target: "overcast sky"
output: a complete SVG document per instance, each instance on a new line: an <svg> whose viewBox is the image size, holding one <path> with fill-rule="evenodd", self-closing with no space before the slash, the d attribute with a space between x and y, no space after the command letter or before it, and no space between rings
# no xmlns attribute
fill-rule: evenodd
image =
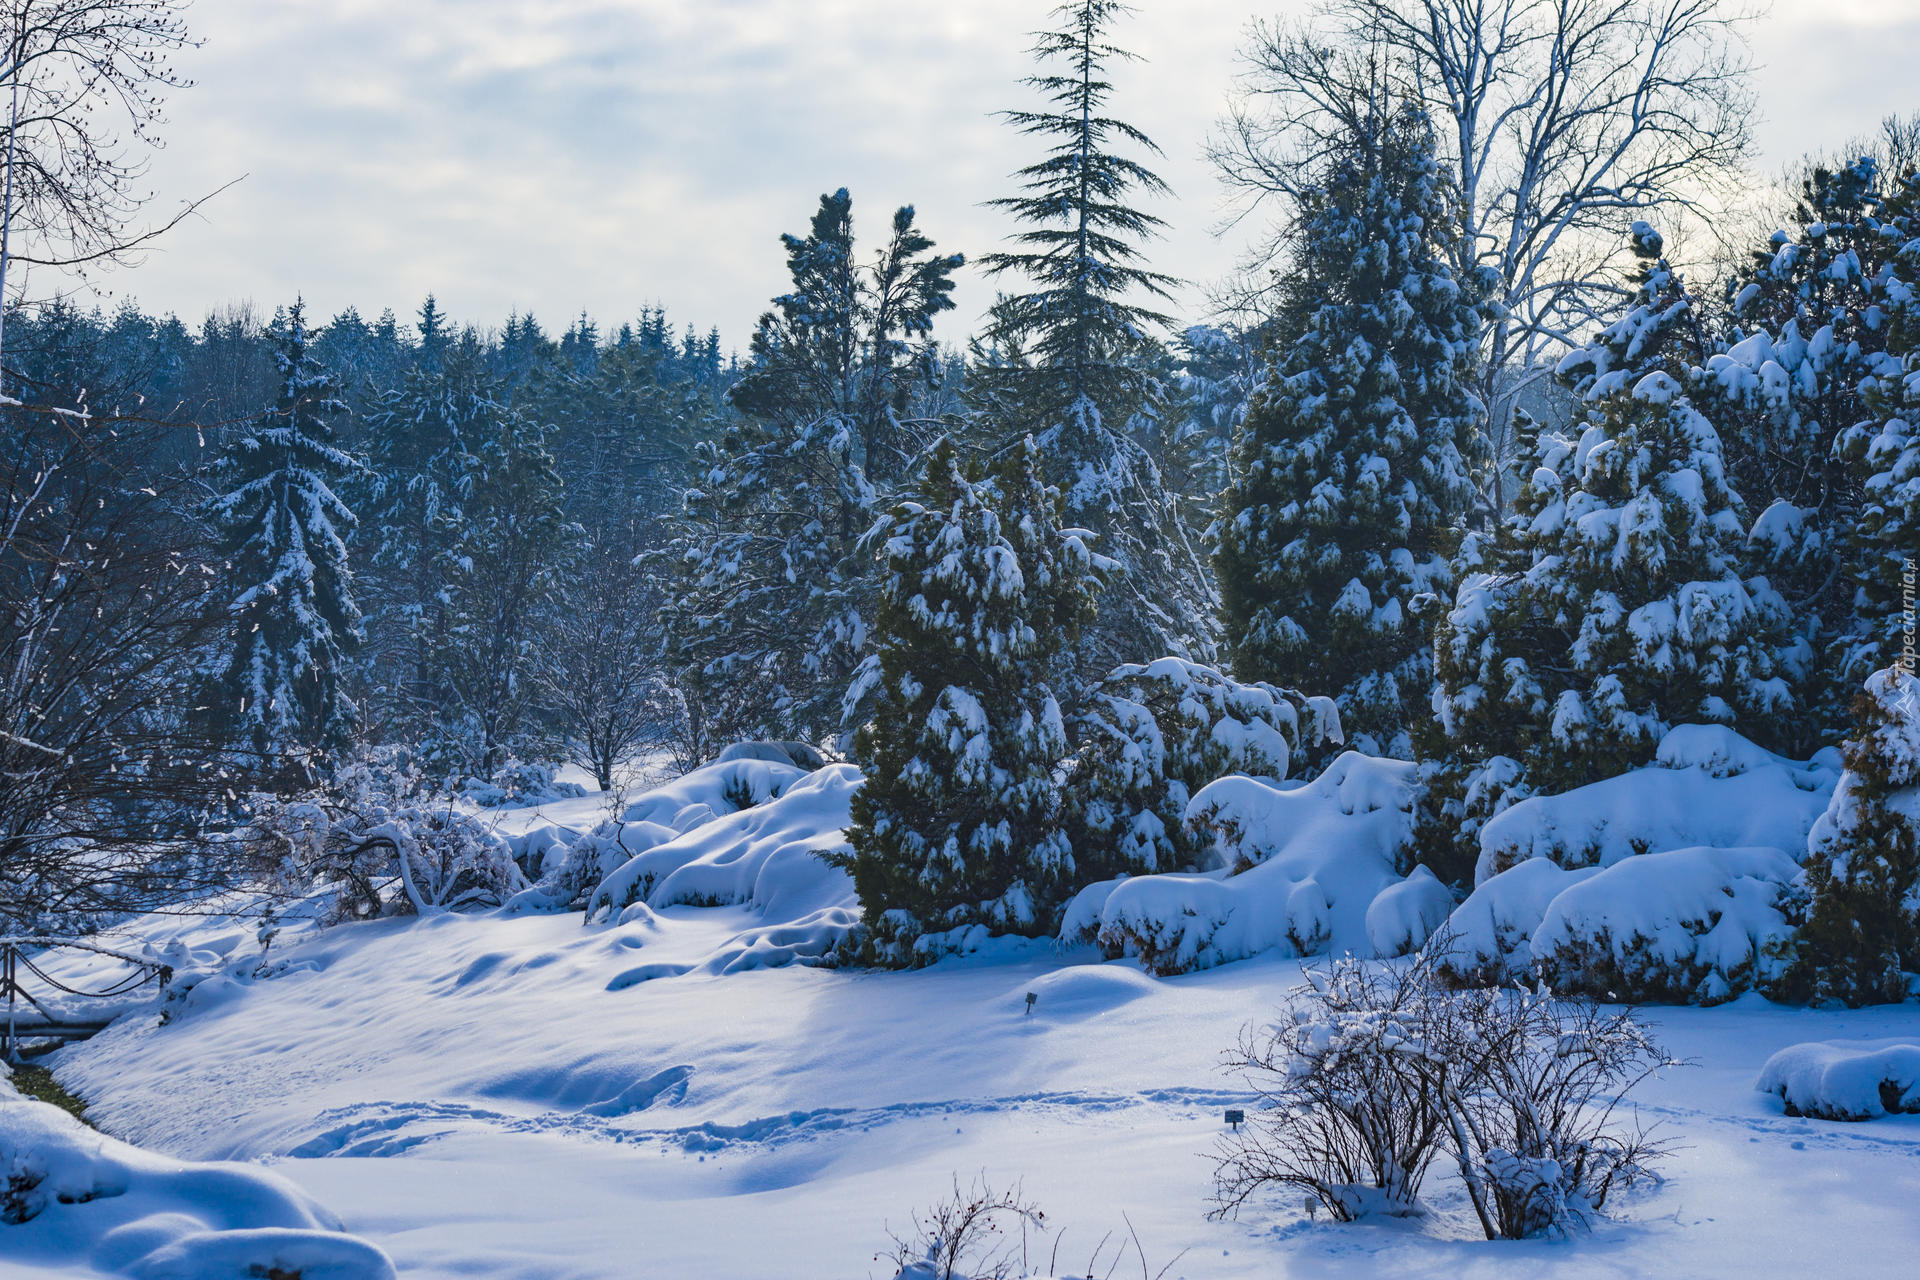
<svg viewBox="0 0 1920 1280"><path fill-rule="evenodd" d="M175 96L152 176L156 213L247 174L139 265L105 277L114 293L194 321L210 307L250 297L266 309L301 292L322 319L351 303L371 317L389 305L406 320L429 290L454 317L488 326L529 309L555 332L584 307L608 329L656 302L678 323L719 324L728 346L742 346L754 317L784 284L779 232L802 229L821 191L850 187L858 226L877 234L894 205L911 201L941 247L974 255L995 246L1006 225L979 202L1010 190L1007 176L1032 150L990 113L1025 103L1028 33L1044 21L1050 0L194 0L187 19L205 45L178 60L197 84ZM1116 112L1147 129L1167 153L1159 168L1177 195L1155 209L1172 224L1154 265L1197 282L1220 277L1240 246L1211 236L1221 193L1198 153L1227 91L1247 19L1303 9L1307 0L1143 0L1115 36L1148 60L1123 74ZM1868 130L1887 112L1920 110L1920 0L1776 0L1754 32L1765 166ZM949 337L970 329L990 290L967 279Z"/></svg>

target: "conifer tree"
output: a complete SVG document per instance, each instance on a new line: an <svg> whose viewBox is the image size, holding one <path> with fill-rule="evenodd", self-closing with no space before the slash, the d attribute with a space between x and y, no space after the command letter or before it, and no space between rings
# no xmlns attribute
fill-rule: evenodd
<svg viewBox="0 0 1920 1280"><path fill-rule="evenodd" d="M1057 926L1058 911L1077 882L1058 775L1069 746L1052 675L1060 655L1086 617L1099 565L1080 540L1059 528L1057 496L1039 481L1037 448L1030 438L1009 451L991 480L969 472L945 439L929 454L918 496L898 503L873 533L884 564L874 652L861 669L873 696L872 718L857 734L857 751L868 780L856 797L849 852L840 859L854 877L866 918L862 957L890 964L923 963L967 944L967 931L1045 936Z"/></svg>
<svg viewBox="0 0 1920 1280"><path fill-rule="evenodd" d="M1902 1001L1909 993L1909 974L1920 973L1920 681L1908 667L1892 666L1873 674L1853 709L1855 729L1842 750L1846 767L1826 814L1813 827L1806 862L1806 900L1800 906L1793 958L1782 987L1788 998L1854 1005Z"/></svg>
<svg viewBox="0 0 1920 1280"><path fill-rule="evenodd" d="M1732 325L1719 341L1723 349L1704 360L1705 376L1693 397L1713 420L1727 446L1729 475L1753 513L1753 572L1766 574L1792 606L1799 649L1790 675L1803 709L1782 747L1801 755L1839 740L1848 730L1848 704L1873 665L1857 660L1862 640L1852 575L1837 569L1862 508L1864 472L1849 463L1842 439L1875 412L1865 397L1884 361L1902 246L1912 239L1886 207L1889 184L1876 159L1865 156L1838 170L1819 168L1807 179L1792 231L1778 231L1729 286Z"/></svg>
<svg viewBox="0 0 1920 1280"><path fill-rule="evenodd" d="M1348 144L1304 198L1289 288L1305 321L1300 332L1274 349L1273 364L1236 437L1232 483L1221 505L1216 560L1233 667L1239 676L1334 696L1350 743L1365 752L1410 758L1413 730L1430 717L1431 613L1422 614L1422 599L1452 591L1450 559L1476 491L1468 468L1482 434L1484 411L1472 388L1479 310L1471 288L1456 280L1448 264L1456 229L1431 123L1416 106L1357 105Z"/></svg>
<svg viewBox="0 0 1920 1280"><path fill-rule="evenodd" d="M1644 261L1638 306L1586 347L1563 360L1559 370L1582 399L1582 413L1568 434L1541 433L1533 472L1518 495L1516 512L1490 548L1470 538L1463 564L1480 570L1465 575L1436 639L1436 707L1448 747L1484 765L1499 758L1517 762L1518 784L1558 792L1646 764L1668 728L1685 722L1727 723L1751 733L1790 712L1793 703L1780 663L1787 609L1765 579L1741 577L1746 513L1727 480L1720 437L1686 396L1682 381L1697 350L1693 300L1663 258L1658 234L1637 223L1634 246Z"/></svg>
<svg viewBox="0 0 1920 1280"><path fill-rule="evenodd" d="M935 317L951 308L952 275L963 259L937 253L908 206L894 213L888 238L868 265L856 259L850 195L843 189L822 197L807 236L784 236L792 287L758 323L747 367L727 398L742 420L700 448L670 561L677 577L667 611L675 652L703 703L717 746L732 737L825 741L840 728L840 700L872 625L876 582L869 564L852 558L856 541L898 492L931 431L915 404L937 367L929 334Z"/></svg>
<svg viewBox="0 0 1920 1280"><path fill-rule="evenodd" d="M1138 297L1166 299L1177 281L1144 265L1141 242L1158 233L1162 220L1136 206L1136 198L1167 193L1164 181L1121 148L1159 153L1144 131L1108 113L1110 66L1134 56L1109 40L1108 28L1130 9L1116 0L1074 0L1055 9L1057 28L1037 33L1033 54L1048 69L1024 81L1046 98L1046 108L1002 113L1017 130L1048 142L1046 156L1017 172L1024 193L990 201L1020 222L1012 250L983 256L988 273L1020 278L1025 286L999 298L969 374L973 405L999 440L1011 442L1033 433L1045 460L1047 480L1062 491L1067 519L1090 530L1119 567L1101 604L1099 622L1083 647L1082 677L1094 677L1120 662L1168 652L1206 661L1218 648L1212 585L1191 532L1143 440L1163 413L1164 388L1153 370L1166 356L1154 334L1170 322Z"/></svg>
<svg viewBox="0 0 1920 1280"><path fill-rule="evenodd" d="M449 584L457 573L456 550L471 538L468 510L482 440L495 433L506 410L505 390L487 370L485 353L474 333L451 342L430 298L422 311L420 361L399 388L388 393L368 422L370 466L362 508L373 534L366 576L370 639L370 679L384 715L416 725L437 713L446 695L437 655L449 641Z"/></svg>
<svg viewBox="0 0 1920 1280"><path fill-rule="evenodd" d="M335 491L341 480L357 471L358 462L331 443L332 421L343 411L332 376L311 357L303 307L297 301L272 332L283 387L277 402L234 440L222 464L225 490L210 509L225 541L228 580L232 587L228 649L211 700L214 721L250 746L268 770L314 771L350 739L356 712L345 690L348 659L361 637L361 617L355 602L346 546L356 518Z"/></svg>

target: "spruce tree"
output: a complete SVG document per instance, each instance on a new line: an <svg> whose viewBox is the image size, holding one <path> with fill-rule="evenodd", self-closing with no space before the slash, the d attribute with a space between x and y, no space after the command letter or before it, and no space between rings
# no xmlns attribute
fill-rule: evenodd
<svg viewBox="0 0 1920 1280"><path fill-rule="evenodd" d="M1647 764L1665 731L1683 722L1727 723L1751 734L1791 713L1793 703L1780 660L1787 614L1784 604L1765 579L1740 576L1747 519L1727 479L1719 436L1686 396L1683 383L1697 348L1693 300L1662 257L1659 237L1641 223L1634 232L1643 264L1638 305L1559 367L1583 403L1569 433L1540 433L1533 470L1517 498L1517 509L1489 546L1471 538L1461 557L1464 576L1436 638L1437 709L1446 750L1469 762L1451 802L1461 805L1491 770L1504 788L1562 791Z"/></svg>
<svg viewBox="0 0 1920 1280"><path fill-rule="evenodd" d="M430 297L422 312L419 363L408 372L402 386L386 394L368 424L370 467L361 506L373 535L366 576L369 619L369 674L380 711L397 724L417 725L439 714L447 695L437 656L449 641L449 585L457 573L456 550L471 539L468 510L482 440L496 432L507 410L504 387L488 371L485 351L474 333L449 341Z"/></svg>
<svg viewBox="0 0 1920 1280"><path fill-rule="evenodd" d="M1829 808L1812 830L1806 862L1806 897L1799 907L1793 957L1781 993L1793 999L1860 1005L1904 1000L1920 967L1920 681L1910 669L1894 665L1872 675L1853 709L1855 729L1842 750L1846 767Z"/></svg>
<svg viewBox="0 0 1920 1280"><path fill-rule="evenodd" d="M667 610L675 658L709 718L715 747L732 738L798 739L818 743L838 735L841 695L866 643L873 616L876 581L870 564L854 557L855 543L898 493L931 431L919 408L937 366L929 332L936 316L951 308L952 276L962 259L937 253L908 206L895 212L886 242L868 265L856 259L850 195L843 189L822 197L807 236L784 236L792 287L758 323L747 368L727 396L739 419L701 447L668 562L676 576Z"/></svg>
<svg viewBox="0 0 1920 1280"><path fill-rule="evenodd" d="M855 744L867 779L855 800L848 852L839 860L852 874L866 917L861 957L889 964L921 964L967 944L967 931L1045 936L1056 928L1059 910L1077 882L1058 774L1069 749L1052 671L1087 615L1098 564L1079 539L1059 529L1057 496L1039 481L1037 447L1028 439L1008 451L991 480L969 471L945 439L929 455L917 497L897 503L873 534L884 565L873 655L861 668L874 707Z"/></svg>
<svg viewBox="0 0 1920 1280"><path fill-rule="evenodd" d="M1862 510L1864 473L1845 456L1844 437L1875 412L1866 399L1885 357L1903 247L1912 237L1886 209L1889 184L1876 160L1863 157L1840 169L1819 168L1807 179L1792 231L1780 230L1729 285L1731 325L1719 339L1720 351L1705 360L1705 378L1695 392L1696 404L1713 419L1727 447L1729 475L1754 514L1752 572L1765 573L1794 608L1794 626L1801 648L1790 675L1803 710L1782 746L1800 755L1837 741L1848 731L1848 704L1872 666L1858 661L1862 636L1852 576L1835 570Z"/></svg>
<svg viewBox="0 0 1920 1280"><path fill-rule="evenodd" d="M1351 745L1367 753L1411 757L1413 729L1430 718L1432 616L1422 599L1452 592L1451 558L1475 492L1468 466L1482 434L1484 411L1472 390L1479 311L1473 291L1455 279L1448 264L1457 230L1431 123L1419 108L1378 103L1359 109L1348 141L1304 199L1289 287L1304 318L1301 331L1272 351L1273 364L1235 439L1233 480L1221 504L1216 561L1233 667L1239 676L1334 696Z"/></svg>
<svg viewBox="0 0 1920 1280"><path fill-rule="evenodd" d="M215 722L247 745L269 771L314 772L351 739L356 712L346 692L347 664L362 634L346 546L356 518L335 491L340 482L358 469L357 461L331 443L332 423L343 411L332 376L311 357L303 306L297 301L271 333L282 387L278 400L233 441L222 463L223 492L210 507L224 540L227 580L231 587L229 645L210 704Z"/></svg>
<svg viewBox="0 0 1920 1280"><path fill-rule="evenodd" d="M1095 533L1101 550L1119 563L1081 656L1082 676L1095 677L1120 662L1170 653L1206 661L1218 648L1213 591L1194 535L1145 443L1166 411L1155 367L1167 361L1156 335L1169 319L1137 297L1166 299L1177 281L1144 265L1142 245L1164 222L1136 205L1137 197L1166 194L1165 182L1121 148L1159 153L1144 131L1108 113L1111 65L1134 57L1107 37L1111 24L1131 9L1115 0L1074 0L1053 11L1059 26L1037 34L1033 54L1049 69L1024 81L1046 98L1046 108L1002 113L1017 130L1048 142L1046 156L1017 172L1025 191L989 202L1021 223L1012 250L982 257L989 274L1017 277L1024 285L998 298L968 377L973 405L997 439L1011 442L1033 433L1045 460L1045 478L1062 491L1067 519Z"/></svg>

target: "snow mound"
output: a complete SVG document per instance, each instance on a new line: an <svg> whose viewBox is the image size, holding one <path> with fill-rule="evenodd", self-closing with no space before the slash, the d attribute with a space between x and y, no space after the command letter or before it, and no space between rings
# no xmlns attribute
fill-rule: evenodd
<svg viewBox="0 0 1920 1280"><path fill-rule="evenodd" d="M65 1276L121 1275L139 1280L253 1280L268 1276L297 1276L304 1280L391 1280L397 1274L386 1253L344 1231L339 1221L284 1178L250 1165L196 1164L158 1157L88 1129L56 1107L24 1098L0 1078L0 1251L11 1260Z"/></svg>
<svg viewBox="0 0 1920 1280"><path fill-rule="evenodd" d="M1482 831L1475 881L1478 886L1530 859L1547 859L1566 869L1610 865L1638 854L1691 847L1805 849L1809 830L1826 807L1840 773L1836 755L1824 751L1806 763L1773 755L1722 726L1688 725L1673 728L1660 743L1655 765L1558 795L1529 797L1489 820Z"/></svg>
<svg viewBox="0 0 1920 1280"><path fill-rule="evenodd" d="M1158 991L1160 983L1130 965L1078 965L1059 970L1023 983L1003 995L997 1004L1025 1018L1079 1018L1097 1015ZM1029 992L1037 997L1029 1015L1025 998Z"/></svg>
<svg viewBox="0 0 1920 1280"><path fill-rule="evenodd" d="M1420 949L1448 918L1454 906L1451 893L1426 866L1416 866L1406 879L1379 892L1367 909L1365 920L1367 936L1375 954L1385 958L1407 955Z"/></svg>
<svg viewBox="0 0 1920 1280"><path fill-rule="evenodd" d="M862 779L857 767L842 763L805 775L796 769L777 798L716 818L632 857L601 882L588 903L588 919L616 915L638 903L653 912L675 905L710 906L738 904L756 907L770 919L792 922L806 917L817 926L856 912L853 884L845 872L827 863L821 855L845 848L844 829L851 822L850 802Z"/></svg>
<svg viewBox="0 0 1920 1280"><path fill-rule="evenodd" d="M1631 858L1567 886L1548 905L1530 946L1535 968L1554 990L1605 999L1717 1004L1778 977L1783 951L1792 931L1779 908L1781 894L1799 875L1798 861L1779 849L1695 847Z"/></svg>
<svg viewBox="0 0 1920 1280"><path fill-rule="evenodd" d="M1197 792L1187 810L1188 823L1214 833L1230 866L1203 873L1151 875L1101 882L1083 889L1068 905L1059 936L1066 942L1096 941L1110 957L1133 956L1154 973L1175 973L1215 966L1277 948L1291 955L1374 952L1367 924L1368 910L1382 891L1401 882L1396 867L1411 838L1415 765L1346 752L1307 785L1287 789L1247 777L1222 778ZM1414 920L1431 905L1408 901Z"/></svg>
<svg viewBox="0 0 1920 1280"><path fill-rule="evenodd" d="M1780 1098L1788 1115L1847 1121L1869 1120L1900 1113L1920 1113L1920 1043L1888 1041L1859 1043L1802 1043L1779 1051L1764 1064L1755 1088Z"/></svg>
<svg viewBox="0 0 1920 1280"><path fill-rule="evenodd" d="M807 771L791 763L765 759L733 758L710 763L640 795L622 814L623 823L649 822L684 831L674 820L696 806L705 806L714 818L774 799L800 778L807 776Z"/></svg>

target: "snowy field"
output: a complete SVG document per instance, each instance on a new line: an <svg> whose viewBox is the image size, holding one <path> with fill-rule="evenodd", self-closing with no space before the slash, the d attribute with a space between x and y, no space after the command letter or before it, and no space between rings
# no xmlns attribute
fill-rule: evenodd
<svg viewBox="0 0 1920 1280"><path fill-rule="evenodd" d="M108 941L167 959L179 972L164 1023L150 1002L51 1062L103 1131L141 1150L50 1132L52 1109L0 1099L0 1144L62 1152L28 1223L7 1229L0 1276L259 1277L261 1257L308 1258L301 1280L378 1278L336 1226L386 1252L402 1276L840 1280L894 1274L876 1255L910 1216L982 1174L996 1188L1019 1183L1063 1238L1029 1258L1035 1274L1103 1274L1135 1232L1151 1274L1172 1277L1894 1277L1920 1253L1920 1114L1845 1123L1789 1110L1876 1115L1881 1079L1920 1110L1920 1004L1845 1012L1786 1008L1737 989L1778 927L1772 866L1825 808L1837 771L1773 758L1720 731L1675 731L1654 769L1516 807L1487 830L1480 890L1454 915L1456 962L1499 968L1631 924L1706 1006L1656 1006L1645 1013L1679 1066L1663 1070L1634 1099L1674 1148L1662 1181L1611 1202L1591 1232L1525 1244L1478 1239L1459 1183L1436 1167L1422 1219L1335 1226L1293 1197L1259 1195L1233 1220L1207 1219L1223 1111L1253 1103L1249 1085L1220 1066L1242 1028L1271 1020L1312 959L1287 958L1289 936L1363 954L1416 947L1433 927L1431 878L1393 874L1391 849L1406 838L1406 767L1349 755L1303 786L1230 778L1194 798L1248 868L1091 886L1062 929L1068 937L1148 939L1195 971L1159 977L1088 942L996 941L912 973L835 970L809 964L856 919L850 881L814 855L837 844L857 772L736 759L636 796L611 828L603 796L486 814L539 881L502 910L283 928L263 960L255 920L159 915L125 924ZM168 1161L245 1161L241 1175ZM235 1176L246 1193L193 1190Z"/></svg>

